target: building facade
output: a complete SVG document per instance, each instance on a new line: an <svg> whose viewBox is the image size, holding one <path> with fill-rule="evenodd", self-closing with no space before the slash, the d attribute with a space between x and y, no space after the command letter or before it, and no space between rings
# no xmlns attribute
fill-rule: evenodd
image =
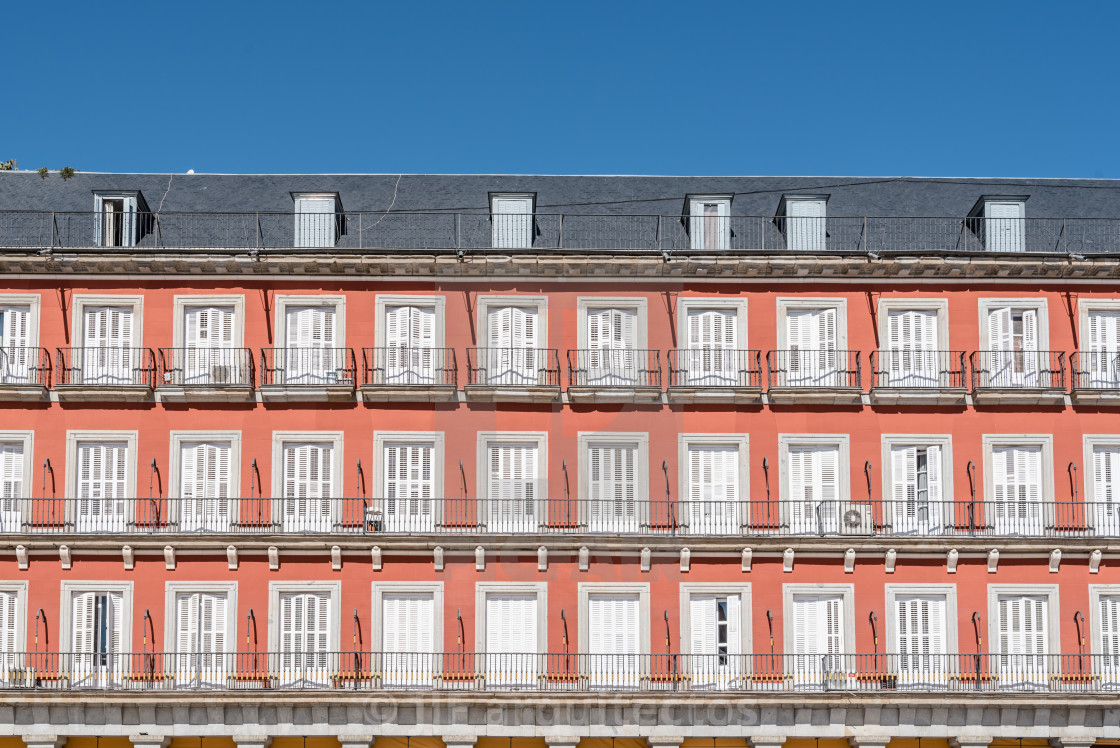
<svg viewBox="0 0 1120 748"><path fill-rule="evenodd" d="M0 173L0 533L0 746L245 746L525 748L955 746L1120 745L1120 308L1120 184L1112 181L368 175L266 176L81 174L71 176Z"/></svg>

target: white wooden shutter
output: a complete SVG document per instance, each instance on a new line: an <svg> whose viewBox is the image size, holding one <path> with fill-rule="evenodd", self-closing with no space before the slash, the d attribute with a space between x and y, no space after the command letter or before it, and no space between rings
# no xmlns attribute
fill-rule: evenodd
<svg viewBox="0 0 1120 748"><path fill-rule="evenodd" d="M738 500L738 448L734 446L718 445L689 445L689 497L691 501L704 502L734 502Z"/></svg>
<svg viewBox="0 0 1120 748"><path fill-rule="evenodd" d="M1120 349L1120 312L1110 311L1090 311L1088 315L1089 331L1089 347L1089 351L1116 354Z"/></svg>
<svg viewBox="0 0 1120 748"><path fill-rule="evenodd" d="M78 447L78 499L83 500L101 500L100 513L116 513L115 502L107 504L102 500L121 500L119 510L123 514L123 502L127 487L127 443L114 443L79 442Z"/></svg>
<svg viewBox="0 0 1120 748"><path fill-rule="evenodd" d="M994 351L1009 352L1013 350L1012 337L1011 308L998 308L990 311L988 319L989 329L989 348Z"/></svg>
<svg viewBox="0 0 1120 748"><path fill-rule="evenodd" d="M1023 204L1013 202L993 202L985 203L987 243L987 250L998 252L1010 252L1023 251Z"/></svg>
<svg viewBox="0 0 1120 748"><path fill-rule="evenodd" d="M825 200L790 200L786 202L787 210L787 241L790 250L801 251L822 251L825 247Z"/></svg>
<svg viewBox="0 0 1120 748"><path fill-rule="evenodd" d="M687 347L693 350L734 350L736 346L736 326L737 316L734 310L710 309L695 309L688 312L687 327L688 336Z"/></svg>
<svg viewBox="0 0 1120 748"><path fill-rule="evenodd" d="M691 653L695 655L713 655L717 653L717 624L716 609L717 601L715 595L699 594L693 594L690 599Z"/></svg>
<svg viewBox="0 0 1120 748"><path fill-rule="evenodd" d="M434 447L429 443L386 443L384 463L386 511L392 529L402 529L402 523L409 523L404 527L413 527L418 530L423 529L432 521L433 471Z"/></svg>
<svg viewBox="0 0 1120 748"><path fill-rule="evenodd" d="M493 216L492 244L496 248L528 248L532 246L532 200L528 198L494 198L492 206Z"/></svg>
<svg viewBox="0 0 1120 748"><path fill-rule="evenodd" d="M0 443L0 526L6 532L13 532L19 529L19 519L20 501L24 495L24 446L22 442L12 442L10 443Z"/></svg>
<svg viewBox="0 0 1120 748"><path fill-rule="evenodd" d="M396 653L435 653L434 628L434 599L432 593L384 593L382 599L382 651Z"/></svg>
<svg viewBox="0 0 1120 748"><path fill-rule="evenodd" d="M295 198L296 247L332 247L335 243L337 202L333 197L321 197L299 197Z"/></svg>
<svg viewBox="0 0 1120 748"><path fill-rule="evenodd" d="M506 653L517 654L537 653L538 649L538 627L537 596L532 593L494 593L486 594L486 652L490 654Z"/></svg>
<svg viewBox="0 0 1120 748"><path fill-rule="evenodd" d="M281 593L280 598L280 652L287 654L297 654L323 653L329 651L329 638L331 623L330 609L331 599L328 593L298 592L300 593Z"/></svg>
<svg viewBox="0 0 1120 748"><path fill-rule="evenodd" d="M230 456L231 448L229 442L183 442L181 448L180 473L180 496L184 499L223 499L231 496Z"/></svg>
<svg viewBox="0 0 1120 748"><path fill-rule="evenodd" d="M1098 626L1101 638L1100 654L1114 658L1120 655L1120 595L1100 595L1099 600L1099 619ZM1113 676L1120 663L1113 660L1110 664Z"/></svg>
<svg viewBox="0 0 1120 748"><path fill-rule="evenodd" d="M132 348L133 312L131 308L123 307L86 307L84 315L85 348Z"/></svg>
<svg viewBox="0 0 1120 748"><path fill-rule="evenodd" d="M898 595L896 599L897 644L899 653L903 655L942 655L946 653L945 633L946 629L946 611L945 598L941 596L917 595Z"/></svg>
<svg viewBox="0 0 1120 748"><path fill-rule="evenodd" d="M501 527L506 522L504 529L514 531L525 531L536 528L532 526L536 516L538 449L537 443L496 443L487 445L488 479L487 499L490 505L490 521Z"/></svg>
<svg viewBox="0 0 1120 748"><path fill-rule="evenodd" d="M72 599L72 615L71 620L72 642L72 651L76 653L92 653L94 644L95 618L95 600L97 592L74 592Z"/></svg>
<svg viewBox="0 0 1120 748"><path fill-rule="evenodd" d="M639 631L640 627L639 598L637 594L593 594L588 596L588 653L594 655L639 655Z"/></svg>
<svg viewBox="0 0 1120 748"><path fill-rule="evenodd" d="M286 329L287 347L301 349L317 349L334 347L335 327L335 308L326 306L316 306L314 307L288 308L286 315Z"/></svg>
<svg viewBox="0 0 1120 748"><path fill-rule="evenodd" d="M2 306L0 310L0 318L2 318L0 348L3 354L3 359L0 363L0 383L16 383L25 382L31 363L36 363L30 350L30 306Z"/></svg>
<svg viewBox="0 0 1120 748"><path fill-rule="evenodd" d="M4 655L3 664L7 666L16 664L11 656L17 652L17 640L16 635L18 628L18 594L13 591L0 591L0 655Z"/></svg>
<svg viewBox="0 0 1120 748"><path fill-rule="evenodd" d="M794 654L840 654L844 652L843 600L842 596L824 595L799 595L794 597Z"/></svg>
<svg viewBox="0 0 1120 748"><path fill-rule="evenodd" d="M1005 655L1048 655L1047 624L1047 598L1043 596L1028 596L1000 596L999 601L999 620L1000 652Z"/></svg>
<svg viewBox="0 0 1120 748"><path fill-rule="evenodd" d="M743 655L742 648L742 600L740 595L736 594L726 595L728 632L728 654L733 655Z"/></svg>
<svg viewBox="0 0 1120 748"><path fill-rule="evenodd" d="M1111 507L1120 499L1117 470L1120 466L1120 448L1113 446L1098 446L1093 449L1093 492L1092 501Z"/></svg>
<svg viewBox="0 0 1120 748"><path fill-rule="evenodd" d="M589 489L591 523L601 529L616 529L629 528L636 520L635 457L637 449L635 445L602 445L589 446Z"/></svg>
<svg viewBox="0 0 1120 748"><path fill-rule="evenodd" d="M941 527L944 511L941 503L943 499L943 470L941 449L940 445L931 445L926 448L927 468L927 490L929 507L927 520L931 531Z"/></svg>
<svg viewBox="0 0 1120 748"><path fill-rule="evenodd" d="M691 238L690 243L692 249L705 250L727 249L729 245L729 203L721 200L691 200L690 205L690 218L689 229Z"/></svg>
<svg viewBox="0 0 1120 748"><path fill-rule="evenodd" d="M290 529L325 529L329 528L330 502L333 492L333 445L322 443L284 444L284 491L285 521Z"/></svg>

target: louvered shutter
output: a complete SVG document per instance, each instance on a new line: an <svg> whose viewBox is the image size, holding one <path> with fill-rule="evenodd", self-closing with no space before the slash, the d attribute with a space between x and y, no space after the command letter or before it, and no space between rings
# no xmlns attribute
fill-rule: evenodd
<svg viewBox="0 0 1120 748"><path fill-rule="evenodd" d="M499 593L486 594L486 679L492 685L527 685L535 681L538 644L537 635L537 596L531 593Z"/></svg>
<svg viewBox="0 0 1120 748"><path fill-rule="evenodd" d="M234 341L233 330L234 311L232 307L191 307L186 310L184 323L185 369L186 384L225 384L242 381L237 361L232 353Z"/></svg>
<svg viewBox="0 0 1120 748"><path fill-rule="evenodd" d="M896 446L891 448L891 467L893 512L896 532L908 532L916 529L917 515L917 448L912 446Z"/></svg>
<svg viewBox="0 0 1120 748"><path fill-rule="evenodd" d="M19 664L17 656L17 637L19 609L17 593L12 591L0 591L0 684L4 684L8 679L9 670Z"/></svg>
<svg viewBox="0 0 1120 748"><path fill-rule="evenodd" d="M589 449L589 491L591 524L596 530L619 531L633 528L637 523L635 477L635 461L636 447L629 445L591 445Z"/></svg>
<svg viewBox="0 0 1120 748"><path fill-rule="evenodd" d="M1003 351L1008 352L1013 350L1012 339L1011 308L1000 308L989 311L989 346L994 351Z"/></svg>
<svg viewBox="0 0 1120 748"><path fill-rule="evenodd" d="M3 532L15 532L21 528L21 501L24 495L24 445L20 441L10 443L0 443L0 526Z"/></svg>
<svg viewBox="0 0 1120 748"><path fill-rule="evenodd" d="M687 350L679 353L688 357L684 364L691 384L736 384L736 330L737 314L731 310L697 310L689 310L686 324L687 336Z"/></svg>
<svg viewBox="0 0 1120 748"><path fill-rule="evenodd" d="M500 307L489 310L487 316L487 330L489 348L486 361L485 382L492 384L536 384L536 349L540 344L537 338L538 323L536 309L529 307Z"/></svg>
<svg viewBox="0 0 1120 748"><path fill-rule="evenodd" d="M177 633L176 638L177 652L181 654L191 654L200 652L199 631L199 593L185 593L177 595L176 604L176 617ZM180 659L184 663L189 664L191 659Z"/></svg>
<svg viewBox="0 0 1120 748"><path fill-rule="evenodd" d="M627 594L595 594L588 596L588 659L589 679L592 687L636 688L639 665L636 658L639 653L639 596Z"/></svg>
<svg viewBox="0 0 1120 748"><path fill-rule="evenodd" d="M742 603L741 596L737 594L726 595L728 631L728 653L733 656L742 655Z"/></svg>
<svg viewBox="0 0 1120 748"><path fill-rule="evenodd" d="M1120 595L1100 595L1099 600L1099 614L1098 629L1101 637L1100 650L1102 657L1102 676L1106 677L1109 685L1115 686L1120 678Z"/></svg>
<svg viewBox="0 0 1120 748"><path fill-rule="evenodd" d="M739 496L738 477L739 452L737 447L724 445L688 445L689 514L692 533L701 533L737 531L737 517Z"/></svg>
<svg viewBox="0 0 1120 748"><path fill-rule="evenodd" d="M717 603L715 595L693 594L690 599L691 651L695 658L694 671L703 672L710 669L710 656L717 654L717 630L716 607Z"/></svg>
<svg viewBox="0 0 1120 748"><path fill-rule="evenodd" d="M181 446L180 471L181 524L185 530L220 530L228 527L232 481L231 476L231 445L227 442L184 442Z"/></svg>
<svg viewBox="0 0 1120 748"><path fill-rule="evenodd" d="M987 241L987 250L995 252L1014 252L1023 251L1023 231L1022 204L1009 202L987 202L985 206Z"/></svg>
<svg viewBox="0 0 1120 748"><path fill-rule="evenodd" d="M433 522L433 445L420 443L387 443L385 447L384 469L385 481L384 489L386 520L390 530L422 531L431 529Z"/></svg>
<svg viewBox="0 0 1120 748"><path fill-rule="evenodd" d="M895 386L937 386L939 371L936 359L937 339L937 314L932 311L909 310L888 313L888 336L890 381Z"/></svg>
<svg viewBox="0 0 1120 748"><path fill-rule="evenodd" d="M788 230L787 239L789 250L815 252L825 250L825 202L821 200L790 200L786 202Z"/></svg>
<svg viewBox="0 0 1120 748"><path fill-rule="evenodd" d="M82 442L78 444L78 481L77 524L83 531L123 531L125 518L125 495L127 488L127 443L104 443Z"/></svg>
<svg viewBox="0 0 1120 748"><path fill-rule="evenodd" d="M285 375L288 381L294 384L319 383L332 383L337 380L339 367L335 361L335 308L326 306L288 308L286 315L286 360L284 364Z"/></svg>
<svg viewBox="0 0 1120 748"><path fill-rule="evenodd" d="M96 592L76 592L72 598L72 615L71 619L72 641L72 652L88 654L94 652L95 612Z"/></svg>
<svg viewBox="0 0 1120 748"><path fill-rule="evenodd" d="M0 363L0 383L23 383L28 381L28 370L35 362L30 346L30 307L22 306L0 307L0 319L2 319L0 349L2 356Z"/></svg>
<svg viewBox="0 0 1120 748"><path fill-rule="evenodd" d="M392 383L417 384L429 382L433 380L433 349L435 345L435 307L398 306L387 307L385 336L386 354L386 378Z"/></svg>
<svg viewBox="0 0 1120 748"><path fill-rule="evenodd" d="M284 522L286 529L324 531L330 528L331 496L333 492L333 448L331 444L284 444Z"/></svg>
<svg viewBox="0 0 1120 748"><path fill-rule="evenodd" d="M1088 360L1082 362L1082 370L1088 372L1089 380L1080 386L1111 388L1120 388L1120 312L1110 312L1090 311L1088 315L1089 338L1088 353Z"/></svg>
<svg viewBox="0 0 1120 748"><path fill-rule="evenodd" d="M133 383L132 361L134 356L133 346L133 312L131 308L117 307L87 307L84 311L83 321L84 349L81 354L82 382L93 383L128 384Z"/></svg>
<svg viewBox="0 0 1120 748"><path fill-rule="evenodd" d="M940 445L931 445L926 448L927 466L927 482L928 504L927 513L928 531L932 532L940 530L944 513L944 508L942 504L943 494L942 458Z"/></svg>
<svg viewBox="0 0 1120 748"><path fill-rule="evenodd" d="M499 443L487 445L489 521L492 529L513 532L532 531L536 529L537 472L538 445L533 443L521 444Z"/></svg>
<svg viewBox="0 0 1120 748"><path fill-rule="evenodd" d="M492 243L495 248L528 248L532 246L532 200L528 198L495 198L492 205L493 215Z"/></svg>
<svg viewBox="0 0 1120 748"><path fill-rule="evenodd" d="M433 655L435 651L434 632L434 597L429 593L385 593L382 598L382 645L384 654L383 669L383 680L385 685L394 686L424 685L430 682L435 664Z"/></svg>
<svg viewBox="0 0 1120 748"><path fill-rule="evenodd" d="M337 203L333 197L300 197L295 199L296 247L331 247L335 245Z"/></svg>
<svg viewBox="0 0 1120 748"><path fill-rule="evenodd" d="M1110 445L1093 447L1093 487L1092 502L1097 532L1103 535L1113 535L1120 531L1120 476L1116 473L1120 466L1120 447Z"/></svg>
<svg viewBox="0 0 1120 748"><path fill-rule="evenodd" d="M693 200L690 205L690 214L689 227L691 249L704 250L716 250L727 249L729 245L729 204L724 201L715 201Z"/></svg>

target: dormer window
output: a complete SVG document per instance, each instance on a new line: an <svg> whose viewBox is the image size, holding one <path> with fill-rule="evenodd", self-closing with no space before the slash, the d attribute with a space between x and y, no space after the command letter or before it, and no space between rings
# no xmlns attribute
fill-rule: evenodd
<svg viewBox="0 0 1120 748"><path fill-rule="evenodd" d="M993 196L985 195L980 198L969 214L968 226L982 243L987 252L1021 252L1025 250L1025 202L1028 196Z"/></svg>
<svg viewBox="0 0 1120 748"><path fill-rule="evenodd" d="M730 246L730 207L732 198L728 195L697 195L688 197L688 227L691 250L727 250Z"/></svg>
<svg viewBox="0 0 1120 748"><path fill-rule="evenodd" d="M827 246L826 208L827 196L813 195L784 195L779 206L779 225L786 237L787 248L792 251L817 252L825 250Z"/></svg>
<svg viewBox="0 0 1120 748"><path fill-rule="evenodd" d="M492 247L506 249L531 248L533 239L533 218L535 211L535 193L490 193L492 228Z"/></svg>
<svg viewBox="0 0 1120 748"><path fill-rule="evenodd" d="M342 232L343 224L342 208L338 193L292 193L295 215L294 246L298 248L319 248L335 246Z"/></svg>
<svg viewBox="0 0 1120 748"><path fill-rule="evenodd" d="M140 191L95 192L95 246L104 247L131 247L137 245L141 238L148 233L147 229L150 222L147 205Z"/></svg>

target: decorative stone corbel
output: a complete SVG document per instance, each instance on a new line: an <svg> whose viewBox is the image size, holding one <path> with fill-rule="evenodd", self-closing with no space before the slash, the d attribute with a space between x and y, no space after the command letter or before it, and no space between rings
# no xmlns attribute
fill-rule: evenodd
<svg viewBox="0 0 1120 748"><path fill-rule="evenodd" d="M333 571L340 571L342 568L342 552L340 546L334 545L331 549L331 565Z"/></svg>
<svg viewBox="0 0 1120 748"><path fill-rule="evenodd" d="M578 555L579 571L589 571L590 555L590 551L586 546L582 546L579 550Z"/></svg>
<svg viewBox="0 0 1120 748"><path fill-rule="evenodd" d="M988 573L994 574L998 571L999 553L999 549L991 549L988 554L987 561L987 567Z"/></svg>
<svg viewBox="0 0 1120 748"><path fill-rule="evenodd" d="M444 571L444 549L440 546L436 546L433 550L434 571Z"/></svg>
<svg viewBox="0 0 1120 748"><path fill-rule="evenodd" d="M483 546L480 545L475 548L475 559L476 571L484 571L486 567L486 554Z"/></svg>
<svg viewBox="0 0 1120 748"><path fill-rule="evenodd" d="M751 548L744 548L741 554L741 571L745 573L751 571L753 556L753 552Z"/></svg>
<svg viewBox="0 0 1120 748"><path fill-rule="evenodd" d="M691 553L690 549L686 547L681 549L680 554L680 570L682 573L686 573L690 571L691 561Z"/></svg>
<svg viewBox="0 0 1120 748"><path fill-rule="evenodd" d="M62 570L68 570L72 569L72 555L70 547L64 544L59 546L59 553Z"/></svg>
<svg viewBox="0 0 1120 748"><path fill-rule="evenodd" d="M121 548L124 568L127 572L135 568L135 555L134 550L130 545L126 545Z"/></svg>
<svg viewBox="0 0 1120 748"><path fill-rule="evenodd" d="M267 550L269 569L272 571L277 571L280 567L280 563L279 550L277 546L270 546Z"/></svg>
<svg viewBox="0 0 1120 748"><path fill-rule="evenodd" d="M548 567L548 550L544 545L538 547L537 554L538 571L547 571Z"/></svg>
<svg viewBox="0 0 1120 748"><path fill-rule="evenodd" d="M1103 557L1102 551L1098 549L1091 552L1089 559L1089 571L1093 574L1097 574Z"/></svg>
<svg viewBox="0 0 1120 748"><path fill-rule="evenodd" d="M893 548L889 548L885 554L885 572L894 574L897 560L897 551Z"/></svg>
<svg viewBox="0 0 1120 748"><path fill-rule="evenodd" d="M789 573L793 571L795 552L793 548L787 548L783 553L783 572Z"/></svg>
<svg viewBox="0 0 1120 748"><path fill-rule="evenodd" d="M652 554L650 547L643 547L640 553L640 568L642 572L648 572L651 570Z"/></svg>
<svg viewBox="0 0 1120 748"><path fill-rule="evenodd" d="M374 571L382 571L382 553L379 546L373 546L371 549L371 555L372 567Z"/></svg>
<svg viewBox="0 0 1120 748"><path fill-rule="evenodd" d="M946 567L947 573L956 573L959 559L959 552L956 548L948 550L946 559L947 569Z"/></svg>
<svg viewBox="0 0 1120 748"><path fill-rule="evenodd" d="M164 547L165 570L175 570L176 566L176 560L175 549L169 545Z"/></svg>
<svg viewBox="0 0 1120 748"><path fill-rule="evenodd" d="M226 551L228 566L229 570L238 570L238 551L235 545L228 545Z"/></svg>
<svg viewBox="0 0 1120 748"><path fill-rule="evenodd" d="M1062 553L1060 549L1055 549L1051 551L1049 558L1049 573L1057 573L1059 570L1061 561Z"/></svg>
<svg viewBox="0 0 1120 748"><path fill-rule="evenodd" d="M854 569L856 560L856 552L854 548L848 548L844 554L844 572L849 574L854 573Z"/></svg>
<svg viewBox="0 0 1120 748"><path fill-rule="evenodd" d="M27 570L29 567L29 556L27 546L20 544L15 547L18 568L21 570Z"/></svg>

